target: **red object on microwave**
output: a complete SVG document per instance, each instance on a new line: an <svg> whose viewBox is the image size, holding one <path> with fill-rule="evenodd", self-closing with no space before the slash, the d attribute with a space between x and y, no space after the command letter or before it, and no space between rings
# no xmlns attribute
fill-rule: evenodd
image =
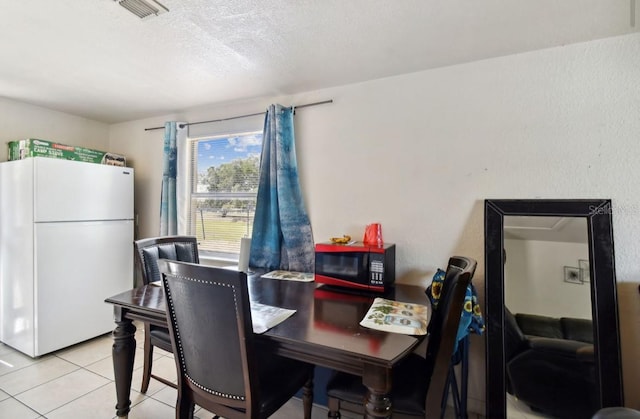
<svg viewBox="0 0 640 419"><path fill-rule="evenodd" d="M366 226L365 233L363 239L363 243L366 245L370 245L379 246L383 245L382 232L381 223L374 223Z"/></svg>

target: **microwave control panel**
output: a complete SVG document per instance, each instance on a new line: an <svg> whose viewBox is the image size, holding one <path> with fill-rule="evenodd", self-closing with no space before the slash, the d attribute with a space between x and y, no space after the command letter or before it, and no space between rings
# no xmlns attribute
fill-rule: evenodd
<svg viewBox="0 0 640 419"><path fill-rule="evenodd" d="M370 259L369 263L370 265L369 273L370 271L370 285L377 286L384 286L384 256L385 255L381 254L372 253L369 255Z"/></svg>

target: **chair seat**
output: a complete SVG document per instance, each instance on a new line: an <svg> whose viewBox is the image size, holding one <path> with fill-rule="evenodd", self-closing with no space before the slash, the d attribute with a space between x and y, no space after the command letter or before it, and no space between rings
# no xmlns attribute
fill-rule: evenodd
<svg viewBox="0 0 640 419"><path fill-rule="evenodd" d="M151 344L160 348L168 352L173 352L172 350L171 341L168 329L160 327L155 326L151 326L150 330L150 334Z"/></svg>
<svg viewBox="0 0 640 419"><path fill-rule="evenodd" d="M260 387L262 390L260 407L260 411L263 412L264 417L269 416L276 411L285 403L289 400L291 394L295 394L312 374L314 366L309 364L277 356L268 355L258 356Z"/></svg>
<svg viewBox="0 0 640 419"><path fill-rule="evenodd" d="M424 358L414 353L409 356L393 369L392 378L393 387L390 396L394 413L399 413L407 415L425 417L425 400L428 382L423 378L431 375L426 372L427 364ZM344 373L336 373L327 385L328 396L356 404L361 404L366 394L366 388L362 383L362 378ZM424 374L416 374L416 371L424 371Z"/></svg>

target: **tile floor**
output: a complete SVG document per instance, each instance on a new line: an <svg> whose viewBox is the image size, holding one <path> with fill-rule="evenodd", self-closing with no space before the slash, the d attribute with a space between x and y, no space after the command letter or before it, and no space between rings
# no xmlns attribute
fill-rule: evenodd
<svg viewBox="0 0 640 419"><path fill-rule="evenodd" d="M112 335L108 334L36 359L24 355L5 345L0 343L0 419L85 418L97 419L115 418L115 407L116 399L111 350L113 342ZM132 419L175 419L176 390L152 379L146 395L139 392L142 375L142 355L143 333L142 327L138 327L136 338L137 346L131 394L132 407L128 417ZM154 372L175 381L176 376L173 355L156 348L154 352ZM272 417L276 419L302 418L302 402L293 398ZM320 406L314 406L313 419L325 419L328 411ZM197 407L194 415L198 418L212 418L213 414Z"/></svg>
<svg viewBox="0 0 640 419"><path fill-rule="evenodd" d="M0 419L40 419L73 418L108 419L115 418L116 397L111 352L113 341L110 333L83 343L34 359L0 343ZM146 395L139 392L142 375L142 361L143 327L138 327L136 338L137 346L131 394L132 407L128 419L174 419L176 390L152 379ZM154 372L175 381L176 376L173 355L156 348L154 352ZM302 418L302 402L298 399L292 399L271 418L278 419ZM322 406L314 406L312 419L325 419L328 411ZM212 418L213 414L197 407L194 415L199 419ZM448 408L445 418L453 418L453 408ZM469 414L470 419L482 419L479 415ZM512 416L521 419L527 416Z"/></svg>

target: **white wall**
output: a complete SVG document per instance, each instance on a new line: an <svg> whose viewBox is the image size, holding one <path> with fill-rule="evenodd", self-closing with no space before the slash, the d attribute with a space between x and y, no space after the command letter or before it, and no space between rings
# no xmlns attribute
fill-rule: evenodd
<svg viewBox="0 0 640 419"><path fill-rule="evenodd" d="M37 138L70 145L118 153L118 150L109 150L109 126L106 124L36 106L10 100L0 97L0 145L0 161L6 161L8 157L6 144L11 141L29 138Z"/></svg>
<svg viewBox="0 0 640 419"><path fill-rule="evenodd" d="M127 155L136 170L136 204L140 217L140 236L157 235L161 167L162 131L145 132L143 128L161 125L168 119L198 121L251 113L265 109L269 103L298 104L333 98L333 104L301 109L296 114L297 147L301 180L316 242L344 233L360 238L367 223L382 222L385 241L398 243L397 261L399 281L426 284L437 267L443 267L451 254L464 254L479 260L474 282L481 293L484 285L483 199L490 198L612 198L616 257L623 345L624 378L628 404L640 408L640 370L636 360L640 342L640 304L637 289L640 267L636 262L640 247L636 238L640 233L640 34L626 36L487 60L304 94L209 107L110 126L110 147ZM470 384L470 407L484 411L484 339L473 337Z"/></svg>
<svg viewBox="0 0 640 419"><path fill-rule="evenodd" d="M564 266L578 267L578 259L589 260L588 247L587 243L576 243L530 240L505 240L504 246L507 254L507 260L505 266L505 283L504 287L505 303L512 313L523 313L545 315L555 317L571 317L592 320L590 284L577 284L564 281Z"/></svg>

